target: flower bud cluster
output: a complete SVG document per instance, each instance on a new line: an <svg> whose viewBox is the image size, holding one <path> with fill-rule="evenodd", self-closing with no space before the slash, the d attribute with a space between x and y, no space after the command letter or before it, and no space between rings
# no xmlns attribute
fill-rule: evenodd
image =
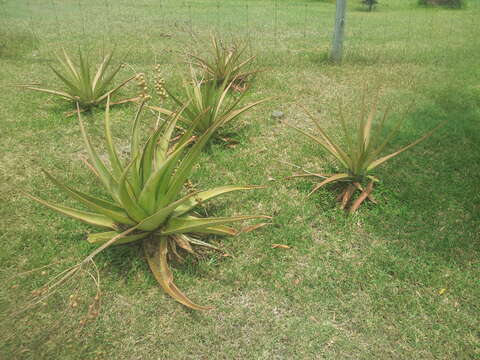
<svg viewBox="0 0 480 360"><path fill-rule="evenodd" d="M136 75L135 79L139 88L139 93L140 91L139 98L143 100L148 100L150 97L148 93L148 89L144 73L140 73Z"/></svg>
<svg viewBox="0 0 480 360"><path fill-rule="evenodd" d="M159 64L158 63L155 67L154 84L156 93L159 97L162 101L163 100L168 96L165 87L165 80L161 75L161 68Z"/></svg>

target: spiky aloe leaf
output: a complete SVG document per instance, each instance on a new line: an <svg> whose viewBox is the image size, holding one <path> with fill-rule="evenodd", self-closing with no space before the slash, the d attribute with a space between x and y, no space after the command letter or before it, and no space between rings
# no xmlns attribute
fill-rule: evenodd
<svg viewBox="0 0 480 360"><path fill-rule="evenodd" d="M96 198L90 195L83 193L68 186L63 184L55 178L49 173L43 169L42 170L50 180L58 187L63 190L73 198L81 202L85 205L92 210L104 215L119 223L129 225L133 225L136 223L130 219L123 209L110 202Z"/></svg>
<svg viewBox="0 0 480 360"><path fill-rule="evenodd" d="M106 232L90 234L87 239L88 242L94 244L103 244L107 242L116 236L122 235L118 232L110 231ZM120 238L112 245L118 245L130 243L135 242L139 240L145 239L147 237L151 234L147 232L142 232L142 233L131 235L124 236Z"/></svg>
<svg viewBox="0 0 480 360"><path fill-rule="evenodd" d="M29 194L26 194L29 198L37 202L58 212L86 223L97 226L113 229L117 229L117 225L111 219L106 216L100 214L88 212L59 205L55 204L39 198L33 196Z"/></svg>
<svg viewBox="0 0 480 360"><path fill-rule="evenodd" d="M92 88L94 93L96 92L97 86L101 81L105 74L105 72L109 65L112 58L113 53L110 53L104 57L97 70L92 82Z"/></svg>
<svg viewBox="0 0 480 360"><path fill-rule="evenodd" d="M116 193L118 197L120 202L123 206L130 217L138 223L144 219L148 217L148 213L141 207L139 205L136 200L134 195L129 187L129 183L127 178L128 172L134 163L133 160L124 170L123 174L119 180L118 189Z"/></svg>
<svg viewBox="0 0 480 360"><path fill-rule="evenodd" d="M110 164L112 165L112 169L115 176L120 177L123 171L123 168L116 151L115 146L113 142L111 131L110 122L110 96L108 96L107 101L105 115L105 119L104 123L105 127L104 132L105 130L105 139L109 156Z"/></svg>
<svg viewBox="0 0 480 360"><path fill-rule="evenodd" d="M168 221L165 227L161 232L162 235L185 233L196 232L201 232L206 233L208 229L216 226L234 222L239 222L248 220L252 219L271 218L267 216L241 216L210 218L200 218L189 216L185 217L172 218Z"/></svg>
<svg viewBox="0 0 480 360"><path fill-rule="evenodd" d="M324 139L321 139L297 127L291 126L293 128L304 135L308 137L320 145L338 160L345 168L349 168L350 160L346 154L341 151L339 147L332 142Z"/></svg>
<svg viewBox="0 0 480 360"><path fill-rule="evenodd" d="M76 98L71 95L70 94L65 92L52 90L34 87L32 86L25 86L26 89L28 89L32 90L46 93L62 97L70 101L75 101Z"/></svg>
<svg viewBox="0 0 480 360"><path fill-rule="evenodd" d="M145 231L153 231L161 226L173 212L177 208L187 202L191 197L195 196L195 192L184 197L172 203L167 206L161 208L156 212L154 214L143 220L141 226L138 228Z"/></svg>
<svg viewBox="0 0 480 360"><path fill-rule="evenodd" d="M83 122L81 118L80 111L78 103L77 102L77 107L78 119L82 136L89 155L90 162L97 172L101 180L107 189L110 193L115 194L116 192L116 188L118 185L116 181L112 176L110 172L105 165L98 155L95 149L92 144L90 139L86 132ZM118 197L115 198L118 200Z"/></svg>
<svg viewBox="0 0 480 360"><path fill-rule="evenodd" d="M161 199L169 185L169 181L173 176L172 172L175 170L183 154L185 149L190 144L186 141L184 144L177 148L175 150L159 167L148 176L140 193L138 199L140 206L150 212L158 205L158 198Z"/></svg>
<svg viewBox="0 0 480 360"><path fill-rule="evenodd" d="M213 198L221 195L227 193L235 191L256 189L263 188L262 186L224 186L216 188L210 190L198 192L194 196L189 198L184 204L180 206L173 212L173 216L177 217L182 215L188 212L197 206Z"/></svg>
<svg viewBox="0 0 480 360"><path fill-rule="evenodd" d="M235 236L238 235L239 231L231 227L223 225L216 225L214 226L210 226L203 228L202 228L195 230L195 233L201 234L212 235Z"/></svg>

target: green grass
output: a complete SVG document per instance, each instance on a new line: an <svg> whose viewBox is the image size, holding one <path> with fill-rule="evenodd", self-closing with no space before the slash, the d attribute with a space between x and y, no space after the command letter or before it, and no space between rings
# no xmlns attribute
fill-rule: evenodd
<svg viewBox="0 0 480 360"><path fill-rule="evenodd" d="M100 190L79 159L84 152L77 121L63 115L72 108L58 100L8 85L36 82L51 86L58 85L45 63L53 60L52 50L84 48L97 55L115 44L119 55L138 71L153 75L153 62L162 63L167 83L177 84L182 67L178 51L201 50L213 28L226 37L251 39L252 52L258 54L257 66L265 70L256 78L251 99L274 95L275 99L246 115L235 130L239 145L232 149L216 144L206 153L193 181L200 190L230 183L268 185L267 189L219 198L208 207L208 213L220 216L244 213L262 213L274 216L272 225L234 239L211 239L234 257L225 258L213 253L174 268L177 285L193 300L216 308L202 313L188 311L161 291L152 277L138 247L128 246L108 249L96 258L102 280L102 309L99 318L81 330L79 323L94 295L94 287L86 275L45 304L13 320L1 318L0 358L11 359L344 359L472 359L480 357L479 309L480 155L480 71L477 54L480 50L477 25L479 7L472 1L465 11L417 8L414 1L382 1L374 14L356 10L356 2L350 1L345 64L336 67L325 61L333 19L334 4L320 1L223 1L218 9L216 1L177 2L76 0L43 2L3 0L0 27L1 136L0 141L0 264L0 310L4 315L24 304L30 292L57 272L87 255L93 248L83 240L92 229L31 202L20 191L67 202L40 173L41 165L89 194ZM320 111L326 128L334 132L336 103L340 97L351 115L356 113L365 81L373 88L383 86L382 104L395 103L392 117L399 118L414 98L415 104L404 128L391 149L410 142L443 118L450 121L428 140L378 169L381 184L375 189L379 204L365 206L348 218L337 206L332 188L323 189L310 198L305 197L314 184L309 180L283 180L295 171L288 162L312 171L331 170L332 159L283 123L310 128L311 123L294 104L298 101L313 111ZM112 109L115 139L125 143L134 106L120 106ZM101 109L84 117L93 136L101 136ZM70 293L79 293L79 308L67 307ZM22 275L25 271L63 260L52 268ZM273 109L286 113L282 123L270 118ZM291 250L271 249L272 243L290 244ZM135 94L134 84L122 94ZM122 76L131 74L128 66Z"/></svg>

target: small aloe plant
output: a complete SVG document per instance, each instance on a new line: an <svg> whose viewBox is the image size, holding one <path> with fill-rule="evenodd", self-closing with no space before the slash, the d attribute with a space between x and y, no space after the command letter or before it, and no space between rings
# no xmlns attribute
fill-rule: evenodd
<svg viewBox="0 0 480 360"><path fill-rule="evenodd" d="M221 40L212 35L211 38L211 45L212 45L210 58L204 58L192 54L188 55L193 59L192 64L202 69L207 76L206 80L214 82L217 86L221 86L225 82L228 84L232 83L231 90L244 91L247 87L247 80L259 71L249 68L256 56L243 57L248 46L235 44L229 47L225 46Z"/></svg>
<svg viewBox="0 0 480 360"><path fill-rule="evenodd" d="M60 189L89 209L88 211L79 210L54 203L29 195L33 200L65 215L107 230L89 235L87 241L100 246L78 266L87 261L110 245L138 242L142 244L147 261L155 277L163 289L176 300L187 307L198 310L208 309L208 307L197 305L181 292L173 282L173 276L168 265L168 256L180 258L179 249L194 254L194 246L216 247L202 240L202 236L213 234L232 236L238 234L236 230L226 224L258 218L269 218L265 216L199 217L194 211L195 208L218 196L235 191L255 189L259 186L230 185L218 187L210 190L185 193L184 185L198 163L201 152L210 137L216 130L217 123L200 137L192 136L193 127L185 132L175 143L171 141L181 111L173 115L161 126L157 125L144 144L140 144L139 121L144 102L142 103L134 119L131 134L131 159L125 163L120 159L113 142L110 126L109 98L107 101L105 119L105 141L108 152L110 168L103 162L94 148L78 112L80 128L89 156L89 167L98 178L112 200L107 201L82 192L61 182L48 172L44 171L47 177Z"/></svg>
<svg viewBox="0 0 480 360"><path fill-rule="evenodd" d="M166 88L166 90L169 96L178 107L186 104L183 112L179 117L179 122L188 128L193 128L195 134L204 134L212 128L220 129L250 109L268 100L269 99L261 99L245 105L240 104L247 93L245 90L240 96L234 96L228 93L234 82L227 83L225 79L219 87L216 83L200 78L195 71L191 68L191 78L183 83L183 97L178 97ZM163 114L170 116L175 113L168 109L162 107L150 106L150 108ZM218 136L216 132L212 136L214 137Z"/></svg>
<svg viewBox="0 0 480 360"><path fill-rule="evenodd" d="M298 128L293 128L312 140L336 159L343 171L333 174L319 174L311 173L297 174L290 177L317 177L323 179L312 189L309 196L325 185L333 183L340 183L344 185L343 190L337 199L341 202L342 209L348 208L350 212L355 212L367 198L373 202L377 202L372 195L374 183L380 181L371 173L374 169L386 162L430 137L443 122L438 125L417 140L387 155L382 155L387 146L398 132L405 119L400 121L384 134L386 120L388 116L388 107L375 127L375 121L377 113L378 94L369 113L363 107L358 126L349 126L340 108L340 120L343 132L344 144L337 143L330 137L322 127L318 119L306 111L308 115L314 123L318 133L317 136ZM351 203L353 196L357 190L362 193ZM366 186L361 185L367 182Z"/></svg>
<svg viewBox="0 0 480 360"><path fill-rule="evenodd" d="M89 60L79 50L78 67L74 64L67 52L63 48L63 58L57 55L57 59L61 70L57 70L56 68L49 64L49 66L57 77L63 82L66 87L65 91L46 89L28 85L24 87L30 90L46 93L60 97L75 104L77 102L82 110L86 110L104 103L105 101L129 82L137 77L135 75L125 80L118 85L113 86L113 81L116 76L122 67L121 63L110 71L113 53L107 54L103 59L95 72L92 71ZM116 103L132 101L134 99L125 99Z"/></svg>

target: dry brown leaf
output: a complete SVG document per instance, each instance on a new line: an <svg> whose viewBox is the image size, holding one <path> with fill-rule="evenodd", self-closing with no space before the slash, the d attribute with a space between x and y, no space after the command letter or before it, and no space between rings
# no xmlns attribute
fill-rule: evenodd
<svg viewBox="0 0 480 360"><path fill-rule="evenodd" d="M260 228L264 226L270 224L268 223L259 223L254 225L243 227L240 232L241 233L247 233Z"/></svg>
<svg viewBox="0 0 480 360"><path fill-rule="evenodd" d="M273 249L278 248L286 249L290 249L292 248L288 245L284 244L272 244L271 246Z"/></svg>
<svg viewBox="0 0 480 360"><path fill-rule="evenodd" d="M371 182L367 185L367 187L360 195L355 201L350 208L349 213L352 213L356 211L367 197L369 196L373 189L373 181L369 181Z"/></svg>

